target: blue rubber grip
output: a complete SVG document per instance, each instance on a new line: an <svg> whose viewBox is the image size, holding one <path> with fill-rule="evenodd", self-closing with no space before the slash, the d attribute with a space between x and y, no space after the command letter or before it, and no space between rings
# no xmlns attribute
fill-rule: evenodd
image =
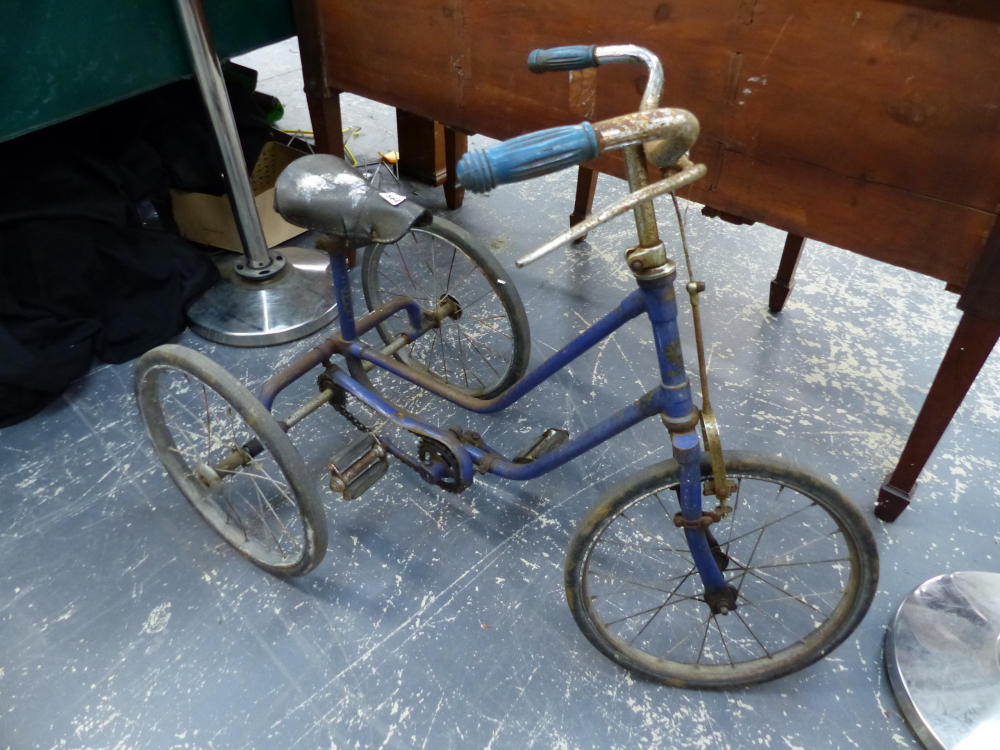
<svg viewBox="0 0 1000 750"><path fill-rule="evenodd" d="M534 73L543 73L553 71L566 71L583 69L599 66L595 54L596 46L573 45L546 49L536 49L529 54L528 61L528 69Z"/></svg>
<svg viewBox="0 0 1000 750"><path fill-rule="evenodd" d="M512 139L486 150L479 149L467 152L457 164L457 177L459 182L468 189L477 193L487 192L498 185L522 181L561 170L595 158L598 154L597 139L591 124L585 122L578 125L557 127L532 133Z"/></svg>

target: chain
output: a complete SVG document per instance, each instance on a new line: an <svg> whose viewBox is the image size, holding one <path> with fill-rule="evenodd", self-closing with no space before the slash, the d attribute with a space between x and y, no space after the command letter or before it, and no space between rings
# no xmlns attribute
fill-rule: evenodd
<svg viewBox="0 0 1000 750"><path fill-rule="evenodd" d="M335 409L349 422L358 430L364 433L374 434L372 430L364 424L346 408L346 398L340 403L331 402Z"/></svg>

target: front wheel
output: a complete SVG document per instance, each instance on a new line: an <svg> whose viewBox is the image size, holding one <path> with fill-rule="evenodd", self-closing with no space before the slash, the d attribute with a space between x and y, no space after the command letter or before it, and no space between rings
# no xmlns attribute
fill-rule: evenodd
<svg viewBox="0 0 1000 750"><path fill-rule="evenodd" d="M397 242L367 247L362 264L362 285L367 306L371 311L398 296L412 297L428 312L449 301L457 303L458 311L442 321L440 325L398 352L396 356L405 364L425 372L473 397L488 399L500 394L523 376L527 368L530 350L530 337L527 317L516 289L498 260L466 232L449 221L436 216L430 225L412 230ZM399 313L376 327L384 342L388 344L409 327L405 313Z"/></svg>
<svg viewBox="0 0 1000 750"><path fill-rule="evenodd" d="M672 523L677 506L678 464L672 459L653 466L610 493L582 521L569 547L565 576L567 598L575 620L591 643L616 663L648 679L679 687L723 689L765 682L797 671L825 656L846 639L863 618L875 594L879 567L875 539L860 513L837 489L789 464L743 452L725 452L727 473L739 488L730 498L731 514L710 528L709 540L726 581L737 590L737 607L727 615L713 615L703 598L703 587L685 541L684 532ZM701 464L703 482L713 478L708 455Z"/></svg>

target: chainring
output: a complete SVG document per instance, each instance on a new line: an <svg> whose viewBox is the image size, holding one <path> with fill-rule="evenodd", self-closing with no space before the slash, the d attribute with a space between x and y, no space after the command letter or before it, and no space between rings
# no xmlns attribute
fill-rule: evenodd
<svg viewBox="0 0 1000 750"><path fill-rule="evenodd" d="M438 458L448 466L448 471L436 484L446 491L457 494L465 490L470 484L461 482L461 471L458 459L450 449L442 443L427 437L422 437L418 445L418 456L421 462L427 464Z"/></svg>

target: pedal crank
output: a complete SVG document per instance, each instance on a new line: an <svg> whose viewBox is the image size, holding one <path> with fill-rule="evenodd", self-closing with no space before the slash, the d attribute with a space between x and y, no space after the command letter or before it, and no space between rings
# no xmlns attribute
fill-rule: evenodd
<svg viewBox="0 0 1000 750"><path fill-rule="evenodd" d="M328 467L331 474L330 487L331 491L341 493L345 501L356 499L375 484L388 470L388 453L372 433L365 433L334 457Z"/></svg>

